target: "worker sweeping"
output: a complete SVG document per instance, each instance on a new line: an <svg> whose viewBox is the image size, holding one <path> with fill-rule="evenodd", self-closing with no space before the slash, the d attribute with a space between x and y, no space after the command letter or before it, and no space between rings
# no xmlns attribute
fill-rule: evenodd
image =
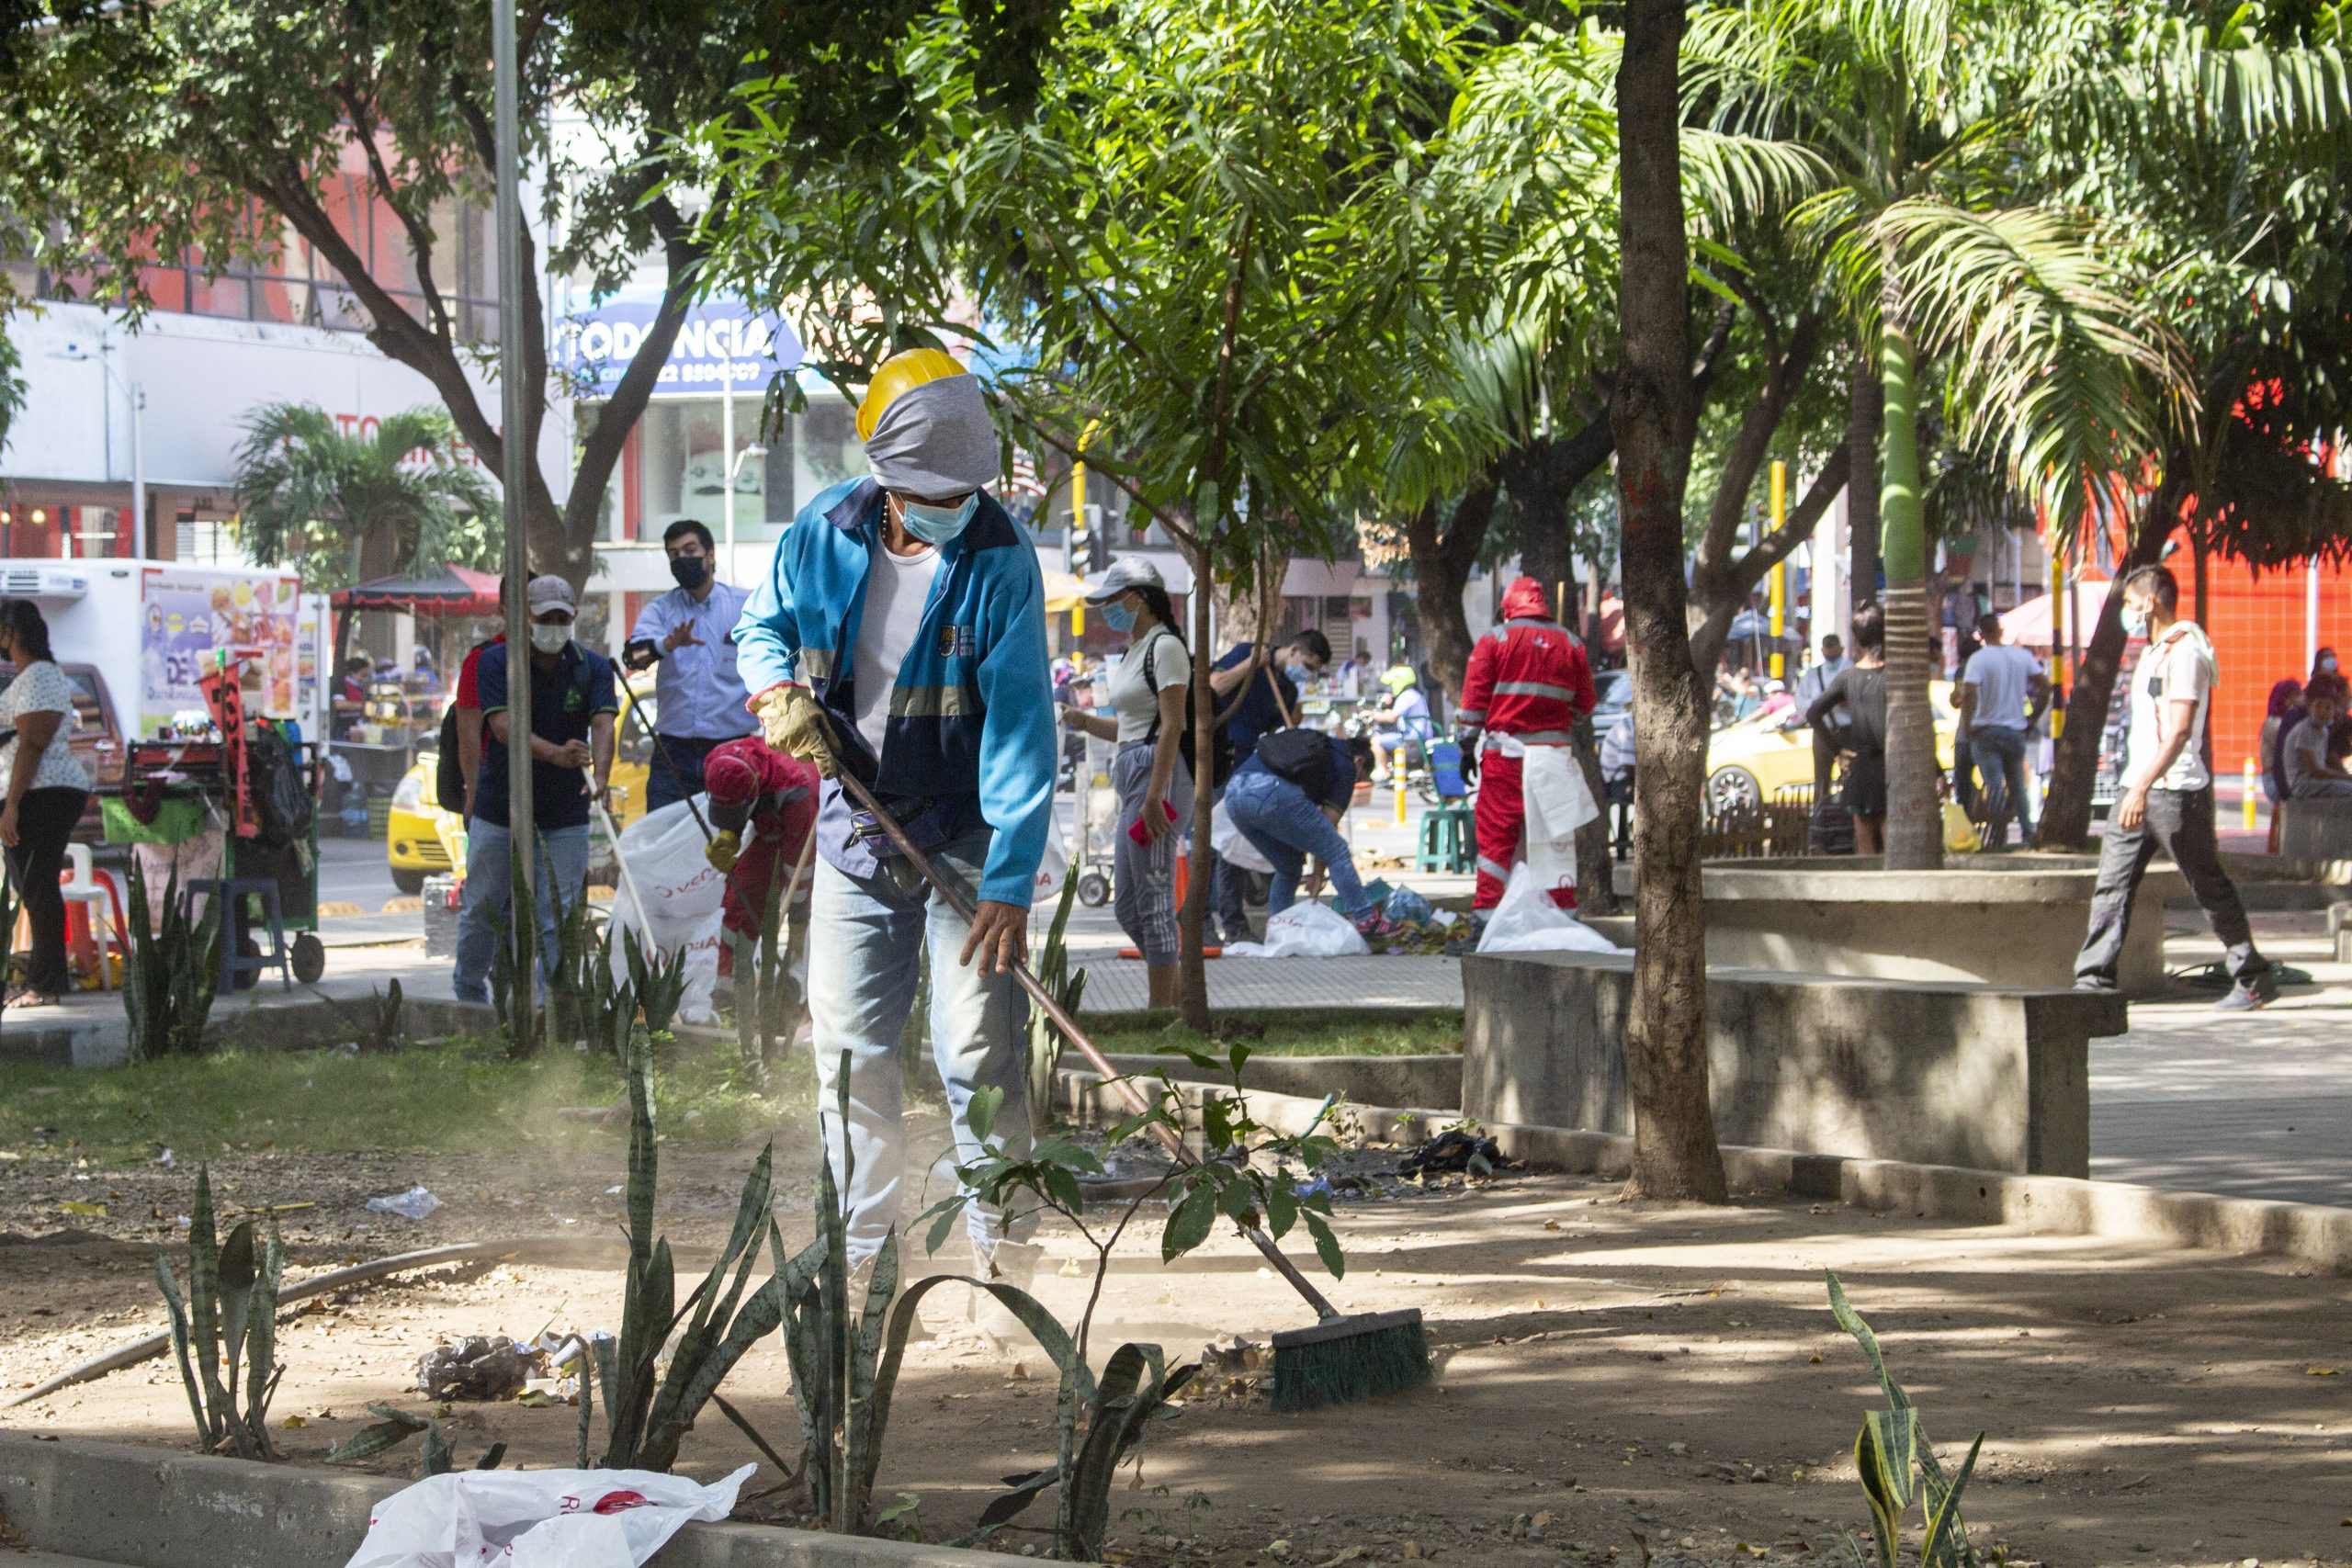
<svg viewBox="0 0 2352 1568"><path fill-rule="evenodd" d="M724 742L711 750L704 761L703 779L713 837L705 852L710 864L727 875L723 905L725 929L751 939L759 939L767 901L781 878L787 884L816 821L821 777L811 764L775 751L758 735ZM732 955L729 949L722 948L722 964Z"/></svg>
<svg viewBox="0 0 2352 1568"><path fill-rule="evenodd" d="M1500 601L1501 623L1475 644L1454 719L1465 750L1478 747L1479 785L1476 807L1476 875L1474 909L1490 910L1500 901L1513 864L1522 857L1559 907L1576 908L1574 833L1599 812L1572 747L1571 727L1597 705L1594 683L1582 641L1551 617L1544 591L1535 580L1521 575L1507 586Z"/></svg>
<svg viewBox="0 0 2352 1568"><path fill-rule="evenodd" d="M1031 540L986 489L999 475L1001 444L978 382L946 354L926 348L896 355L878 369L856 415L872 477L828 487L797 513L735 628L740 665L767 745L812 765L825 777L817 820L808 992L828 1143L838 1178L844 1147L854 1164L843 1184L852 1263L872 1258L901 1205L905 1159L898 1053L926 944L931 956L931 1038L963 1162L982 1155L967 1110L982 1089L1002 1092L989 1140L1017 1159L1031 1146L1014 966L1024 960L1031 890L1051 826L1057 743L1040 570ZM840 788L836 770L854 774L923 852L978 891L969 920L927 886L921 870ZM966 1215L978 1265L1018 1286L1029 1283L1038 1253L998 1211L974 1202ZM984 1331L1010 1339L1012 1321L985 1293L976 1314ZM847 1053L849 1125L838 1125L836 1078Z"/></svg>

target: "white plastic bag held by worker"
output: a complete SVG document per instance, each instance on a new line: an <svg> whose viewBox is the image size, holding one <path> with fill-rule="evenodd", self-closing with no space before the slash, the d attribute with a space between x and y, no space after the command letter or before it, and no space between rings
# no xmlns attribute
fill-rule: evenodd
<svg viewBox="0 0 2352 1568"><path fill-rule="evenodd" d="M1529 745L1522 759L1521 788L1525 810L1523 838L1525 858L1540 886L1548 891L1575 888L1577 873L1575 834L1600 813L1573 749L1563 745Z"/></svg>
<svg viewBox="0 0 2352 1568"><path fill-rule="evenodd" d="M726 879L705 857L706 840L685 800L653 809L621 831L616 851L627 863L637 895L646 905L641 926L625 884L612 904L611 961L616 976L626 976L625 931L636 930L640 945L650 944L648 959L685 953L684 990L677 1017L686 1023L710 1023L715 1018L712 1002L722 938L722 908Z"/></svg>

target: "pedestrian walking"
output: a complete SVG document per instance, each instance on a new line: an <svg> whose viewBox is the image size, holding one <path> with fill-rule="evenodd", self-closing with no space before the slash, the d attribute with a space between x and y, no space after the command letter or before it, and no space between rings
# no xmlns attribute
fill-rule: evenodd
<svg viewBox="0 0 2352 1568"><path fill-rule="evenodd" d="M1794 693L1794 719L1807 713L1829 682L1852 665L1846 654L1843 638L1833 633L1824 637L1819 656L1799 674ZM1815 832L1818 834L1821 810L1829 804L1838 750L1835 741L1836 724L1810 724L1809 736L1814 765L1813 806L1815 816Z"/></svg>
<svg viewBox="0 0 2352 1568"><path fill-rule="evenodd" d="M647 807L650 811L704 791L705 762L717 747L752 733L757 728L746 706L748 695L740 674L734 632L749 593L717 578L714 537L703 523L682 518L664 530L663 546L676 587L645 604L622 651L623 663L632 671L656 670L655 746L647 789Z"/></svg>
<svg viewBox="0 0 2352 1568"><path fill-rule="evenodd" d="M1190 652L1179 633L1170 597L1155 566L1132 555L1114 561L1086 596L1112 630L1130 632L1129 647L1110 672L1106 690L1112 712L1102 716L1063 707L1065 726L1116 743L1111 777L1118 802L1117 834L1114 841L1114 908L1118 922L1145 962L1150 1007L1174 1007L1180 946L1173 870L1182 823L1190 819L1193 784L1181 753L1192 671Z"/></svg>
<svg viewBox="0 0 2352 1568"><path fill-rule="evenodd" d="M1854 853L1872 856L1883 852L1887 795L1885 756L1886 694L1883 652L1883 613L1876 604L1867 602L1855 609L1850 626L1855 646L1855 663L1828 682L1805 712L1805 722L1818 731L1826 730L1845 769L1841 801L1854 820Z"/></svg>
<svg viewBox="0 0 2352 1568"><path fill-rule="evenodd" d="M1472 649L1454 720L1466 750L1477 747L1479 787L1475 814L1477 855L1474 909L1489 910L1499 902L1514 862L1522 857L1539 862L1539 873L1560 908L1575 907L1573 832L1597 811L1570 746L1573 725L1596 706L1595 688L1582 642L1551 617L1544 588L1532 577L1521 576L1505 588L1499 607L1504 619Z"/></svg>
<svg viewBox="0 0 2352 1568"><path fill-rule="evenodd" d="M1264 738L1248 761L1237 765L1227 789L1226 805L1235 826L1273 867L1268 908L1271 917L1294 904L1308 858L1318 862L1329 877L1336 908L1369 936L1382 930L1382 915L1365 890L1338 824L1352 798L1357 777L1353 754L1344 739L1309 728L1290 728Z"/></svg>
<svg viewBox="0 0 2352 1568"><path fill-rule="evenodd" d="M2086 937L2075 964L2078 989L2113 991L2136 892L2149 863L2161 849L2180 870L2224 949L2233 988L2215 1007L2228 1011L2258 1009L2276 998L2278 987L2269 963L2256 948L2245 909L2221 863L2214 821L2212 777L2204 755L2205 729L2217 672L2212 647L2200 627L2177 616L2177 581L2167 568L2148 565L2132 572L2121 583L2125 631L2148 642L2129 680L2130 714L2122 790L2107 824Z"/></svg>
<svg viewBox="0 0 2352 1568"><path fill-rule="evenodd" d="M539 971L542 983L551 975L560 919L585 896L592 802L609 791L617 704L613 664L572 637L577 602L569 581L557 575L531 578L525 593L531 631L522 677L529 682L531 795L535 839L533 884L539 932ZM480 774L475 781L453 986L458 1000L486 1003L498 944L513 918L514 882L509 784L511 648L502 641L481 649L472 672L484 730Z"/></svg>
<svg viewBox="0 0 2352 1568"><path fill-rule="evenodd" d="M1217 660L1211 675L1211 690L1226 717L1225 733L1236 770L1253 753L1261 738L1295 723L1301 689L1322 675L1330 663L1332 650L1323 632L1308 626L1278 649L1240 642ZM1211 914L1227 942L1253 940L1246 912L1246 872L1214 856Z"/></svg>
<svg viewBox="0 0 2352 1568"><path fill-rule="evenodd" d="M31 945L24 981L0 999L8 1010L59 1003L70 982L65 941L65 911L59 881L72 831L83 814L93 783L87 767L73 753L69 739L75 725L73 684L54 660L46 621L31 600L0 601L0 657L14 671L0 694L0 837L10 883L30 927ZM0 927L0 950L6 950L9 931Z"/></svg>
<svg viewBox="0 0 2352 1568"><path fill-rule="evenodd" d="M853 1266L872 1258L897 1219L907 1161L899 1052L928 948L931 1049L945 1089L958 1160L1026 1156L1032 1130L1014 970L1025 958L1031 892L1052 826L1056 749L1041 572L1031 539L988 490L1000 469L1000 438L977 380L945 353L918 348L880 366L855 416L872 477L829 486L798 512L735 628L741 671L768 745L814 765L825 778L818 814L808 993L827 1145L848 1210L848 1254ZM975 1201L965 1215L978 1269L1025 1286L1038 1256L1024 1241L1035 1220ZM976 897L968 924L833 781L851 769L944 875L962 879ZM986 1148L969 1109L983 1089L1001 1096ZM986 1296L974 1311L983 1331L1006 1338L1012 1323ZM847 1057L848 1122L834 1109Z"/></svg>
<svg viewBox="0 0 2352 1568"><path fill-rule="evenodd" d="M2020 845L2030 844L2035 831L2028 803L2026 757L2027 729L2048 699L2050 685L2039 661L2029 650L2006 643L2001 617L1989 612L1979 618L1980 645L1969 658L1960 688L1956 742L1965 740L1982 776L1985 849L2006 849L2008 820L2013 814L2018 825Z"/></svg>

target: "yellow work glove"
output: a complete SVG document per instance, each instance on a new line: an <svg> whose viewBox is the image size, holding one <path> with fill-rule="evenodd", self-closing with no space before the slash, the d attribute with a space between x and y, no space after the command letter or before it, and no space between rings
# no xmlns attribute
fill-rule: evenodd
<svg viewBox="0 0 2352 1568"><path fill-rule="evenodd" d="M824 778L835 776L835 762L827 737L825 719L813 694L807 688L794 684L781 684L763 693L756 700L755 711L762 723L764 739L769 748L813 765Z"/></svg>
<svg viewBox="0 0 2352 1568"><path fill-rule="evenodd" d="M723 829L715 834L706 846L706 859L712 867L722 874L729 873L739 859L741 851L741 836L736 830Z"/></svg>

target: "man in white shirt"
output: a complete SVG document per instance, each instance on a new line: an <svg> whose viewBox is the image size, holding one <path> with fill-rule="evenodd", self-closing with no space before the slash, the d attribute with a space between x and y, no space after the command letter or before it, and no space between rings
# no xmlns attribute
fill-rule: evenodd
<svg viewBox="0 0 2352 1568"><path fill-rule="evenodd" d="M2035 831L2027 805L2025 756L2027 726L2046 699L2049 687L2039 660L2026 649L2006 643L2000 616L1987 612L1977 623L1982 645L1969 660L1959 692L1958 740L1965 742L1984 782L1985 849L2006 849L2009 816L2014 812L2019 828L2020 844L2030 844Z"/></svg>
<svg viewBox="0 0 2352 1568"><path fill-rule="evenodd" d="M683 518L667 527L662 539L672 575L680 586L654 599L642 609L623 650L622 661L632 672L656 667L656 750L648 784L649 811L703 792L705 761L716 747L752 732L757 726L745 706L748 694L739 672L734 631L749 595L745 591L717 580L714 541L706 525Z"/></svg>
<svg viewBox="0 0 2352 1568"><path fill-rule="evenodd" d="M2221 864L2213 818L2212 781L2202 746L2216 669L2211 646L2199 626L2177 617L2178 583L2168 569L2154 565L2135 570L2120 585L2126 632L2147 638L2147 647L2129 678L2130 725L2122 791L2107 826L2086 937L2075 965L2077 989L2113 991L2138 884L2159 848L2177 865L2223 946L2233 988L2215 1007L2222 1010L2253 1010L2276 998L2278 986L2269 962L2256 950L2245 911Z"/></svg>

